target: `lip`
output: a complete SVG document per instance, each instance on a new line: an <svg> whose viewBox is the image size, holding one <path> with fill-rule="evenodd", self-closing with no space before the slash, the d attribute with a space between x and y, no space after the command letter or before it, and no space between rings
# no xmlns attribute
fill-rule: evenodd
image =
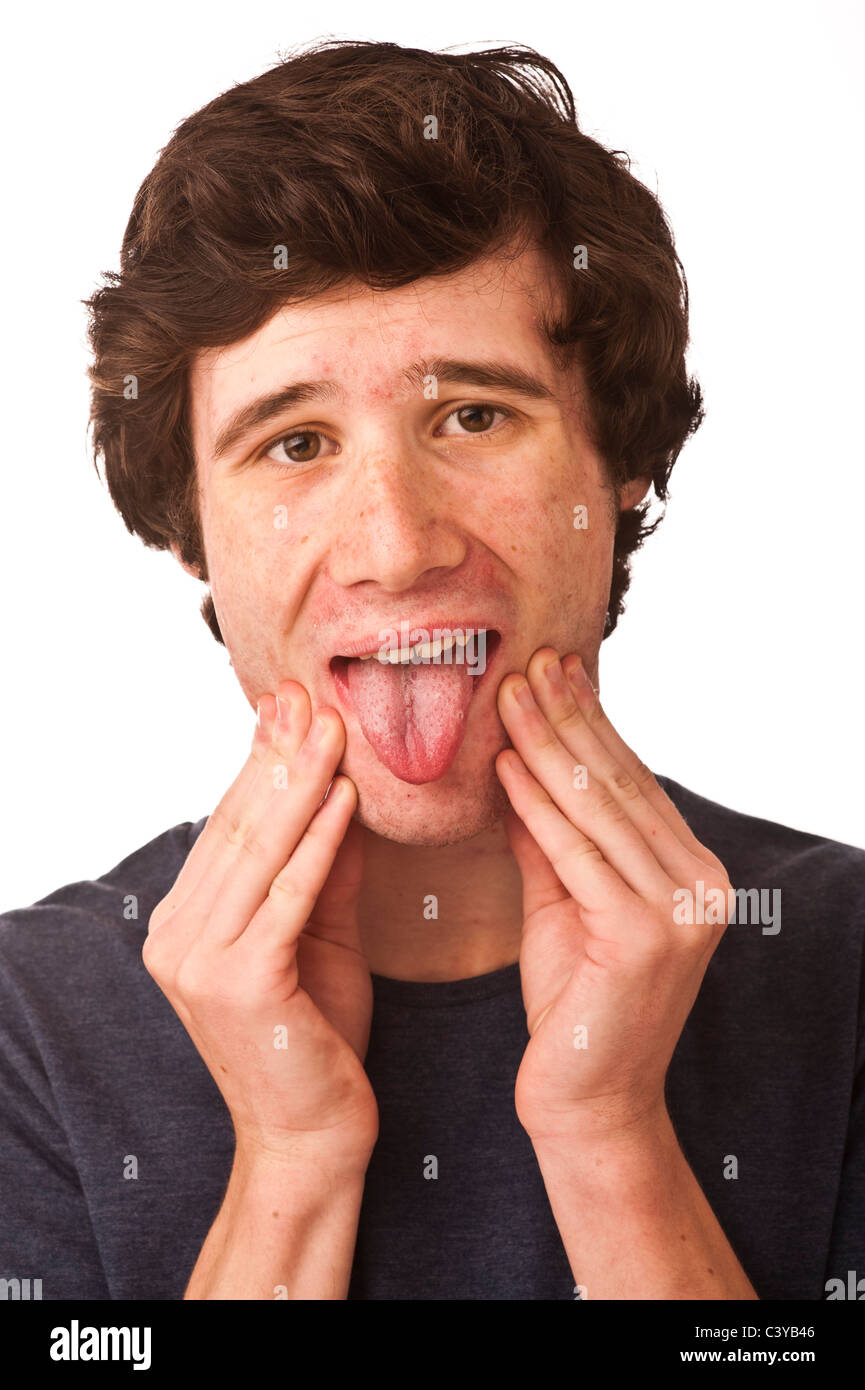
<svg viewBox="0 0 865 1390"><path fill-rule="evenodd" d="M486 643L486 662L484 670L479 676L473 678L473 701L496 665L504 645L504 636L501 626L492 621L481 620L461 621L448 618L438 618L408 623L409 633L414 630L421 629L431 634L435 630L485 630L487 634ZM400 621L389 627L385 623L373 632L346 646L344 650L331 657L328 663L328 671L343 704L354 714L347 678L347 660L362 655L382 645L381 631L395 631L401 634Z"/></svg>
<svg viewBox="0 0 865 1390"><path fill-rule="evenodd" d="M393 624L382 623L374 630L366 634L356 641L346 644L341 650L331 656L330 661L340 658L350 659L374 652L382 645L382 633L402 632L401 624L405 623L409 631L420 630L431 633L435 630L475 630L496 631L501 638L502 632L502 625L494 620L475 618L467 620L460 619L456 620L446 615L418 620L397 619Z"/></svg>

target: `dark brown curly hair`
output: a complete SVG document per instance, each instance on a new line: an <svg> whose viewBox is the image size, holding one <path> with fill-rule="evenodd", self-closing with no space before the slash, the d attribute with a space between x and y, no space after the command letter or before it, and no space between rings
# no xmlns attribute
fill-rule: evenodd
<svg viewBox="0 0 865 1390"><path fill-rule="evenodd" d="M123 239L119 273L106 272L88 307L93 458L128 529L154 549L171 547L207 581L188 408L190 364L199 350L233 344L259 329L281 305L301 302L356 279L377 290L400 287L422 277L453 273L520 240L545 252L565 308L542 326L557 366L579 363L588 394L588 431L606 465L611 488L636 477L649 479L662 502L677 454L704 417L699 383L686 375L689 290L668 222L657 198L631 174L627 155L606 148L579 130L572 91L556 65L529 47L497 47L460 55L379 42L326 40L296 51L263 73L225 92L179 125L138 191ZM615 628L629 581L630 557L661 519L648 523L646 503L618 515L605 637ZM209 592L201 610L216 639L223 641ZM439 138L427 138L425 123L434 114ZM577 246L585 246L587 265L574 268Z"/></svg>

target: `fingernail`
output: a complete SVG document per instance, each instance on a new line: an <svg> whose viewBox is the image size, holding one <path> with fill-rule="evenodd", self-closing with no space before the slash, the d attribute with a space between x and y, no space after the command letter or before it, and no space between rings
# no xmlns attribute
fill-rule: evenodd
<svg viewBox="0 0 865 1390"><path fill-rule="evenodd" d="M543 670L543 674L552 689L563 692L566 688L561 664L557 658L547 665Z"/></svg>
<svg viewBox="0 0 865 1390"><path fill-rule="evenodd" d="M571 661L569 661L566 670L567 678L575 688L580 689L587 687L593 688L580 659L576 657Z"/></svg>
<svg viewBox="0 0 865 1390"><path fill-rule="evenodd" d="M511 693L519 704L524 708L528 710L533 708L535 703L529 684L524 680L520 684L513 687Z"/></svg>

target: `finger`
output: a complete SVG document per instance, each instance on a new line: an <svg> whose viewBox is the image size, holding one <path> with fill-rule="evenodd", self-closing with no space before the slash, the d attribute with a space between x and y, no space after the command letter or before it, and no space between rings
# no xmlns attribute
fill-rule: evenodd
<svg viewBox="0 0 865 1390"><path fill-rule="evenodd" d="M345 775L335 777L326 798L314 813L287 861L270 883L264 898L243 934L242 953L267 951L270 960L278 964L278 957L286 952L292 958L297 940L307 923L328 878L357 803L355 784ZM355 848L353 844L346 853L350 864Z"/></svg>
<svg viewBox="0 0 865 1390"><path fill-rule="evenodd" d="M265 691L259 700L256 723L249 755L231 786L213 811L188 855L178 876L150 919L150 931L190 898L193 891L217 860L224 859L228 844L237 838L243 808L249 805L254 786L260 785L261 768L270 756L274 738L280 739L282 755L288 758L302 741L309 723L309 696L298 681L283 681L275 696Z"/></svg>
<svg viewBox="0 0 865 1390"><path fill-rule="evenodd" d="M354 817L349 823L330 870L307 921L297 940L297 964L301 984L315 1004L351 1045L362 1062L365 1058L369 1041L370 1021L363 1010L358 1011L358 983L362 978L371 997L372 989L369 966L360 937L357 906L363 874L363 828Z"/></svg>
<svg viewBox="0 0 865 1390"><path fill-rule="evenodd" d="M273 774L265 803L257 802L258 819L245 815L238 835L245 833L225 856L226 870L220 879L217 864L194 891L187 904L188 911L201 922L201 937L213 943L230 944L243 933L258 908L265 901L274 879L287 864L323 800L345 748L345 728L338 712L327 706L316 713L304 742L292 761L272 764Z"/></svg>
<svg viewBox="0 0 865 1390"><path fill-rule="evenodd" d="M713 852L698 840L677 808L651 771L623 739L608 718L576 653L570 653L561 662L564 674L592 732L634 782L660 819L701 863L709 864L723 872L725 867Z"/></svg>
<svg viewBox="0 0 865 1390"><path fill-rule="evenodd" d="M219 841L217 826L220 818L230 815L230 808L245 799L258 775L262 760L269 746L276 709L276 698L268 692L259 699L256 723L250 752L238 775L208 819L197 838L168 894L161 901L150 919L149 932L185 901L200 878Z"/></svg>
<svg viewBox="0 0 865 1390"><path fill-rule="evenodd" d="M547 858L555 874L579 907L589 914L620 910L624 921L632 914L636 901L634 893L612 866L608 863L595 843L580 831L557 806L542 785L533 777L520 756L511 749L498 754L495 765L515 811Z"/></svg>
<svg viewBox="0 0 865 1390"><path fill-rule="evenodd" d="M281 682L274 697L267 697L272 716L256 733L248 765L211 814L193 853L201 843L201 851L188 876L187 897L205 875L212 874L216 865L221 876L232 858L236 858L239 848L270 798L275 768L293 759L306 737L311 719L310 700L305 688L296 681Z"/></svg>
<svg viewBox="0 0 865 1390"><path fill-rule="evenodd" d="M567 897L567 891L557 876L549 859L537 843L525 824L512 808L505 815L505 826L509 844L519 866L523 887L523 920L527 920L540 910Z"/></svg>
<svg viewBox="0 0 865 1390"><path fill-rule="evenodd" d="M363 878L363 848L364 828L351 818L326 880L319 894L306 933L362 953L358 922L357 905ZM357 796L355 784L351 783L354 793L356 806Z"/></svg>
<svg viewBox="0 0 865 1390"><path fill-rule="evenodd" d="M636 827L649 849L672 881L679 882L697 877L702 863L644 794L640 779L627 769L599 736L596 726L601 706L589 681L578 688L568 680L553 648L541 648L531 659L526 672L538 705L553 730L590 779L598 779ZM639 775L640 762L632 754L631 765ZM647 769L643 769L643 779L654 779Z"/></svg>
<svg viewBox="0 0 865 1390"><path fill-rule="evenodd" d="M574 757L552 728L535 701L529 684L520 677L508 675L499 687L499 712L517 751L533 776L546 791L569 822L597 847L603 857L633 891L646 900L657 901L672 894L674 885L655 855L627 814L599 779L590 777L585 786L574 781ZM521 703L514 692L519 692L526 703Z"/></svg>

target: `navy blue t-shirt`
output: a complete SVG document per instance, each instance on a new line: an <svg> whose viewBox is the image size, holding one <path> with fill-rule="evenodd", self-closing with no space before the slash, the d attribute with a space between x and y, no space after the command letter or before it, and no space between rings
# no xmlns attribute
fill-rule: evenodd
<svg viewBox="0 0 865 1390"><path fill-rule="evenodd" d="M225 1193L233 1158L233 1128L222 1097L181 1022L140 961L150 913L172 885L206 818L165 831L96 880L74 883L0 918L0 1280L40 1279L43 1299L180 1299ZM865 851L735 812L660 778L697 837L721 858L736 888L763 889L766 903L780 904L779 930L753 919L731 923L720 941L674 1054L667 1080L668 1106L680 1144L744 1270L762 1299L825 1299L827 1280L865 1276L865 1028L863 1024L863 957L865 953ZM380 1137L367 1171L349 1299L574 1299L578 1277L569 1268L530 1141L516 1119L514 1081L528 1038L517 963L482 976L440 984L374 978L374 1012L367 1068L380 1108Z"/></svg>

